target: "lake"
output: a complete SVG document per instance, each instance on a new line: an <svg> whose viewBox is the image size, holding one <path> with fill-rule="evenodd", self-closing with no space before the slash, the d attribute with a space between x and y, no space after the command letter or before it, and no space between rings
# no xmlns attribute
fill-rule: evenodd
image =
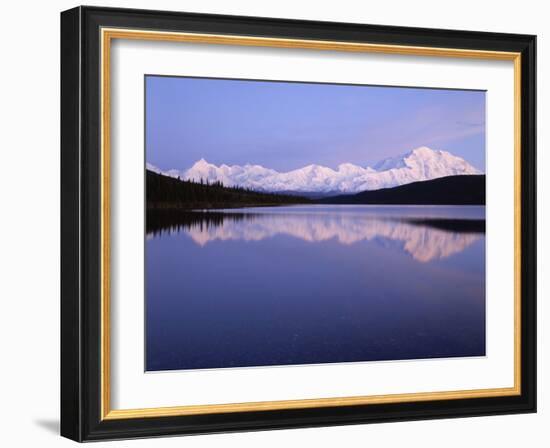
<svg viewBox="0 0 550 448"><path fill-rule="evenodd" d="M308 205L183 212L149 212L147 217L146 254L146 366L147 371L394 360L447 357L485 356L485 206L382 206Z"/></svg>

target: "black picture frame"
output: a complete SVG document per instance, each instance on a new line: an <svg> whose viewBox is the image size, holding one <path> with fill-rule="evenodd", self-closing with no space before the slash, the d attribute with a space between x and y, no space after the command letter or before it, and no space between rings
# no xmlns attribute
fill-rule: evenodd
<svg viewBox="0 0 550 448"><path fill-rule="evenodd" d="M291 20L93 7L77 7L61 14L61 435L79 441L305 427L536 412L536 61L536 36L526 35ZM521 270L521 394L512 396L437 400L400 403L375 404L144 418L101 419L101 205L100 100L101 96L100 31L102 27L298 39L512 52L521 53Z"/></svg>

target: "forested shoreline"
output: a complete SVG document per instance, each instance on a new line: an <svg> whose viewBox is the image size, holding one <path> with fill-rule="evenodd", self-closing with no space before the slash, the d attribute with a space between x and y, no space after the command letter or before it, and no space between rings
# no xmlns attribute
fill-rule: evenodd
<svg viewBox="0 0 550 448"><path fill-rule="evenodd" d="M147 170L146 175L147 210L180 210L219 209L306 204L355 204L392 205L485 205L485 184L486 180L484 175L458 175L411 183L390 188L362 192L355 194L338 195L313 199L302 196L290 194L261 192L242 187L226 186L219 181L212 183L202 180L197 181L175 178Z"/></svg>
<svg viewBox="0 0 550 448"><path fill-rule="evenodd" d="M231 208L255 206L272 206L311 203L312 201L303 197L291 195L259 192L240 187L228 187L219 182L209 183L202 180L198 182L170 177L147 170L146 175L146 198L148 210L177 210Z"/></svg>

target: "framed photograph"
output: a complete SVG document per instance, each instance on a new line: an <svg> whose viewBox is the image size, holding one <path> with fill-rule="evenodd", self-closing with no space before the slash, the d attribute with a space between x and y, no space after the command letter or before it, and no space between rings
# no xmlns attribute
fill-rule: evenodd
<svg viewBox="0 0 550 448"><path fill-rule="evenodd" d="M76 441L536 412L536 355L535 36L88 7L79 7L61 13L61 230L62 234L61 343L61 434Z"/></svg>

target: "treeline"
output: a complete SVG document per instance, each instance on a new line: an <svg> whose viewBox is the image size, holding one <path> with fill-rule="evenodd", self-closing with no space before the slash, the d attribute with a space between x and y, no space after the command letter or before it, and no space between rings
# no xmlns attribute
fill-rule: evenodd
<svg viewBox="0 0 550 448"><path fill-rule="evenodd" d="M240 187L226 187L221 182L209 183L202 180L198 182L173 178L146 170L146 201L148 209L190 209L229 208L251 206L260 206L307 203L311 202L309 199L297 196L280 194L264 193Z"/></svg>

